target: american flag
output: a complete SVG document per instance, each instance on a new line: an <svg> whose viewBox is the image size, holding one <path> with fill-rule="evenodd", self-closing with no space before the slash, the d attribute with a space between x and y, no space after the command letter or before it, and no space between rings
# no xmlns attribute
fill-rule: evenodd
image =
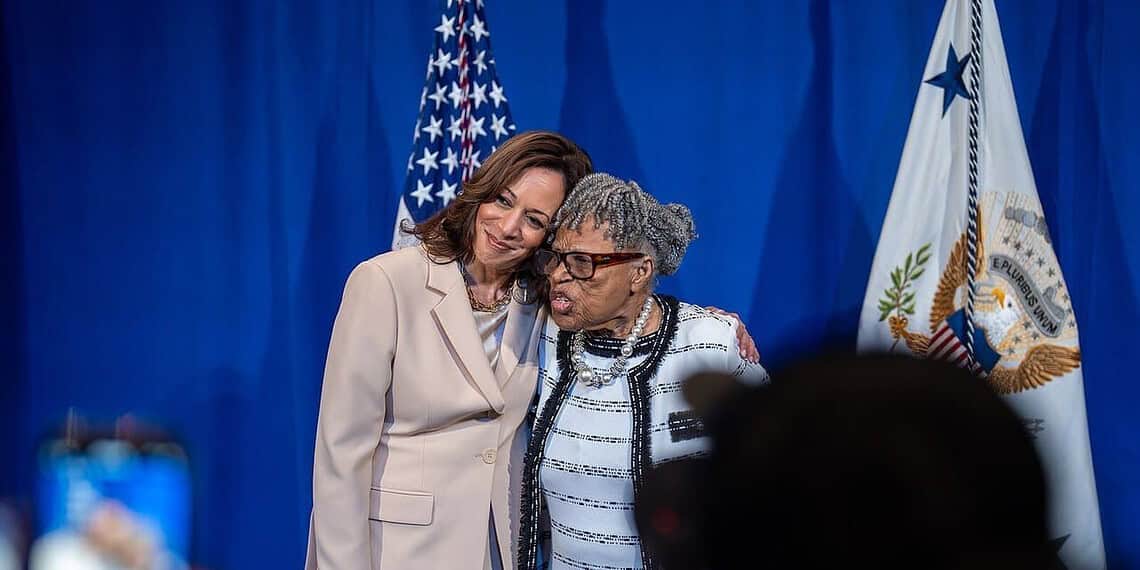
<svg viewBox="0 0 1140 570"><path fill-rule="evenodd" d="M434 29L434 45L428 59L426 76L413 137L413 149L408 160L406 181L401 197L393 237L393 249L414 244L414 239L400 232L400 226L406 220L420 222L449 204L485 159L516 130L502 85L498 79L482 0L441 0L441 13L438 24Z"/></svg>
<svg viewBox="0 0 1140 570"><path fill-rule="evenodd" d="M971 364L967 358L967 350L958 335L944 320L931 339L929 357L934 359L947 361L963 368L968 368L983 379L988 373L975 361Z"/></svg>
<svg viewBox="0 0 1140 570"><path fill-rule="evenodd" d="M984 330L980 328L976 329L974 337L975 353L975 360L971 363L967 357L967 351L964 343L965 333L964 311L958 310L939 324L931 338L927 354L929 358L946 361L971 371L982 378L987 377L1000 357L993 349L986 338Z"/></svg>

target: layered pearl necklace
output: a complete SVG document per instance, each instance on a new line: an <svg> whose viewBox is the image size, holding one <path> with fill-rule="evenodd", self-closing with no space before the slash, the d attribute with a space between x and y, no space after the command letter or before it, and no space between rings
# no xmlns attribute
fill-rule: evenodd
<svg viewBox="0 0 1140 570"><path fill-rule="evenodd" d="M574 333L571 343L571 360L575 370L577 381L594 388L598 388L611 384L618 378L626 374L626 368L629 357L633 355L633 347L649 319L654 300L651 294L645 301L632 329L621 348L620 353L611 366L607 369L598 370L591 367L585 362L585 332L580 330Z"/></svg>

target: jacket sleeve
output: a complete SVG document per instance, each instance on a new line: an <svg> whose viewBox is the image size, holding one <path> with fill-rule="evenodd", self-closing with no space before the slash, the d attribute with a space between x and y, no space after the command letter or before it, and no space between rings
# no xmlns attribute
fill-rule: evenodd
<svg viewBox="0 0 1140 570"><path fill-rule="evenodd" d="M726 335L728 349L724 354L725 360L722 371L734 377L739 382L746 385L757 385L770 383L770 379L767 370L761 365L752 363L740 357L740 348L734 327L730 334ZM737 326L742 326L738 321Z"/></svg>
<svg viewBox="0 0 1140 570"><path fill-rule="evenodd" d="M329 345L322 388L313 465L313 508L310 526L308 568L324 570L358 570L371 568L370 532L368 519L373 456L378 445L385 416L385 398L391 383L397 331L397 318L394 288L384 269L374 262L364 262L356 267L347 280Z"/></svg>

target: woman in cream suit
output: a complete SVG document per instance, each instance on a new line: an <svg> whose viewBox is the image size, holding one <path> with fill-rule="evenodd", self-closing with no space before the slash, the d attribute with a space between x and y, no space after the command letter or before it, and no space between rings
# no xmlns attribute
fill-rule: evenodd
<svg viewBox="0 0 1140 570"><path fill-rule="evenodd" d="M513 137L488 158L448 208L413 229L423 245L380 255L358 265L348 278L330 342L323 382L314 461L313 501L306 568L313 570L512 568L518 525L519 475L528 430L520 428L534 395L537 377L536 351L546 314L534 279L527 280L522 269L542 242L567 190L592 169L588 156L571 141L553 132L529 132Z"/></svg>

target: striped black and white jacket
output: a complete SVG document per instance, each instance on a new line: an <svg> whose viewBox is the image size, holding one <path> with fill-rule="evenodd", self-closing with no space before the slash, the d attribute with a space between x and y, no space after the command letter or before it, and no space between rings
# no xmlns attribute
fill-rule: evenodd
<svg viewBox="0 0 1140 570"><path fill-rule="evenodd" d="M696 372L726 372L749 384L767 382L766 370L739 357L735 321L665 295L656 296L664 316L658 330L638 340L628 364L628 374L599 389L575 382L570 360L570 332L559 331L550 319L540 347L539 397L532 439L524 464L523 496L519 548L519 568L594 569L655 567L643 551L633 516L634 497L648 468L659 463L704 455L709 447L701 423L682 396L681 383ZM586 337L586 362L595 369L607 369L619 352L624 339ZM549 543L544 539L549 521Z"/></svg>

